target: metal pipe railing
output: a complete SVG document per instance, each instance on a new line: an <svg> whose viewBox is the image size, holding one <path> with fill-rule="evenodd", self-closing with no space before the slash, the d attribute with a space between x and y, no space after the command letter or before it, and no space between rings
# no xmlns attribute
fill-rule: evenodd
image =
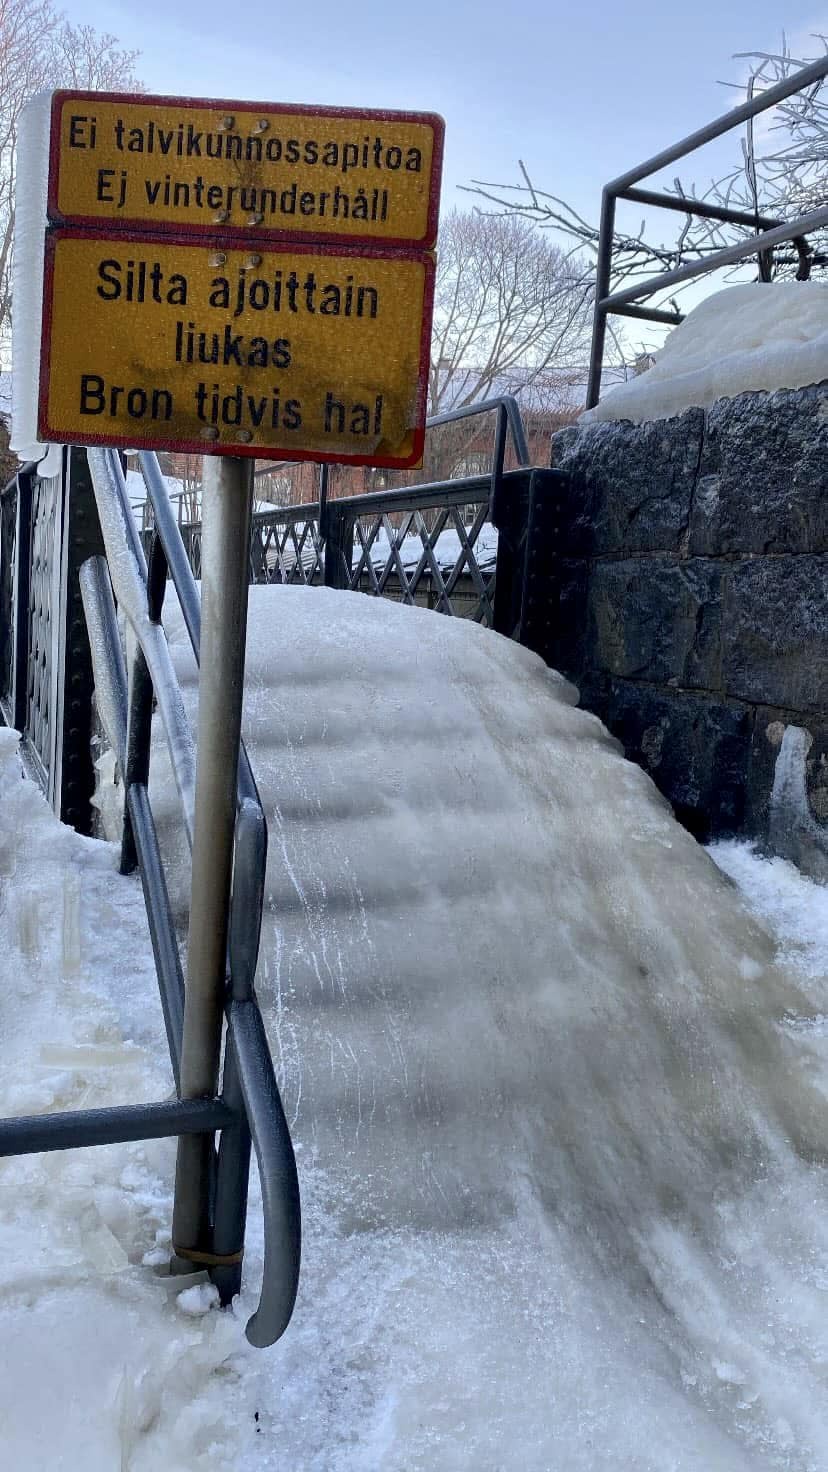
<svg viewBox="0 0 828 1472"><path fill-rule="evenodd" d="M219 1153L210 1146L210 1249L198 1254L215 1280L224 1303L240 1289L251 1143L255 1147L261 1177L265 1232L265 1268L258 1307L248 1323L248 1339L258 1347L273 1343L288 1325L297 1291L301 1248L301 1217L296 1163L253 984L259 945L267 852L266 822L246 753L242 748L239 763L228 957L227 1030L221 1093L219 1097L136 1106L127 1110L83 1111L50 1119L0 1121L0 1155L162 1135L196 1135L209 1142L221 1130ZM161 620L168 568L172 575L196 660L200 651L200 601L155 456L142 454L142 465L157 521L148 567L133 520L121 466L115 451L88 451L107 558L90 558L81 569L84 604L93 649L100 713L125 780L125 838L121 859L133 853L142 877L172 1066L179 1084L184 990L176 938L148 794L151 706L156 695L174 772L188 727ZM137 642L128 715L126 673L112 594L113 585ZM186 818L187 782L175 777ZM163 699L155 679L166 683Z"/></svg>
<svg viewBox="0 0 828 1472"><path fill-rule="evenodd" d="M674 325L683 320L682 315L633 305L638 299L755 255L761 258L776 245L790 240L795 243L804 272L808 257L807 234L828 225L828 210L820 209L786 223L685 196L674 196L636 188L639 182L828 75L828 56L817 60L782 81L728 112L608 183L603 190L597 259L594 314L586 406L592 407L599 402L608 314L612 313ZM610 291L616 207L618 198L754 229L754 237L669 270L614 293Z"/></svg>
<svg viewBox="0 0 828 1472"><path fill-rule="evenodd" d="M426 430L489 412L498 411L498 437L502 432L499 425L504 414L511 434L520 466L525 467L530 463L529 451L519 407L513 395L499 395L476 404L442 412L428 418L426 422ZM496 449L496 455L500 452Z"/></svg>
<svg viewBox="0 0 828 1472"><path fill-rule="evenodd" d="M735 263L784 241L828 225L828 205L789 224L784 224L758 234L749 241L742 241L716 252L715 256L696 261L692 261L651 278L645 284L639 284L611 294L603 299L602 305L607 310L613 310L642 296L706 273L715 268Z"/></svg>
<svg viewBox="0 0 828 1472"><path fill-rule="evenodd" d="M817 60L737 107L730 109L699 129L613 180L605 187L617 196L624 190L734 128L828 75L828 56Z"/></svg>

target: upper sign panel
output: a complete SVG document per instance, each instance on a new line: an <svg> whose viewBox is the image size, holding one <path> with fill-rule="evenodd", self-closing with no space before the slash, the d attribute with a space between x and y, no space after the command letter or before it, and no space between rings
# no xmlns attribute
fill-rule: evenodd
<svg viewBox="0 0 828 1472"><path fill-rule="evenodd" d="M48 209L52 222L158 230L198 236L237 233L246 239L289 236L317 242L333 239L431 247L436 239L444 124L437 115L68 91L57 91L53 99Z"/></svg>

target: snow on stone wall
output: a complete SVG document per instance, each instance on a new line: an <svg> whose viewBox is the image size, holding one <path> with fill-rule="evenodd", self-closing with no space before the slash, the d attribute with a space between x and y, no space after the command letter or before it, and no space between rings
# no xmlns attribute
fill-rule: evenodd
<svg viewBox="0 0 828 1472"><path fill-rule="evenodd" d="M748 391L803 387L828 379L828 287L814 282L749 283L728 288L706 299L670 334L654 365L647 372L614 389L598 405L582 414L580 422L599 420L627 420L636 423L674 416L689 407L709 407L718 399Z"/></svg>

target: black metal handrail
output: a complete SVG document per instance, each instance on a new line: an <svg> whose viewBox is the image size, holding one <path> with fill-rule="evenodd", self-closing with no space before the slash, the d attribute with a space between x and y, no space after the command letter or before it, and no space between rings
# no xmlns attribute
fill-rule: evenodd
<svg viewBox="0 0 828 1472"><path fill-rule="evenodd" d="M808 258L807 235L828 225L828 205L791 221L781 221L682 196L635 188L640 181L828 75L828 55L812 63L607 184L603 191L598 247L592 341L586 403L589 408L599 403L607 320L610 313L674 326L683 320L683 314L635 305L639 298L651 296L666 288L757 255L761 259L778 244L793 240L803 262ZM619 199L748 227L756 231L754 236L615 292L610 292L616 204Z"/></svg>
<svg viewBox="0 0 828 1472"><path fill-rule="evenodd" d="M320 466L320 499L256 512L251 519L250 582L310 585L324 581L329 586L395 596L409 603L420 601L447 613L459 612L498 627L494 609L496 573L492 548L487 549L485 568L477 555L476 538L492 518L498 495L519 496L531 459L519 407L513 395L502 395L434 416L427 421L428 429L489 414L496 415L491 469L483 473L328 499L329 465ZM201 523L183 526L185 557L197 578L201 569ZM436 544L445 531L456 534L460 548L455 564L447 568ZM378 534L385 527L389 540L386 565L376 573L371 563L380 545ZM403 565L402 546L411 531L413 535L404 550L409 555L418 535L422 543L409 573ZM512 440L518 470L503 470L508 439ZM460 514L460 508L476 508L471 527ZM163 512L172 529L175 517L162 499ZM402 525L391 527L388 517L401 513ZM152 532L144 532L144 543L149 553ZM421 513L436 512L428 525Z"/></svg>
<svg viewBox="0 0 828 1472"><path fill-rule="evenodd" d="M489 412L498 411L498 423L496 435L495 458L499 457L502 466L503 460L501 441L505 449L505 436L507 427L511 433L519 465L523 467L530 464L529 452L519 407L513 395L498 395L469 406L443 411L426 419L426 430Z"/></svg>

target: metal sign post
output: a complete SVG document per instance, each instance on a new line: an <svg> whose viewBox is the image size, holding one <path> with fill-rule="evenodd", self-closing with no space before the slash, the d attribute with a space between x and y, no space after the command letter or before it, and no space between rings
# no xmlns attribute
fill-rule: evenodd
<svg viewBox="0 0 828 1472"><path fill-rule="evenodd" d="M227 947L246 640L253 461L233 457L205 456L203 478L201 644L193 865L180 1088L181 1099L212 1098L218 1091L218 1084L227 960ZM179 1263L215 1265L209 1216L215 1145L210 1135L179 1138L173 1223L173 1251Z"/></svg>

